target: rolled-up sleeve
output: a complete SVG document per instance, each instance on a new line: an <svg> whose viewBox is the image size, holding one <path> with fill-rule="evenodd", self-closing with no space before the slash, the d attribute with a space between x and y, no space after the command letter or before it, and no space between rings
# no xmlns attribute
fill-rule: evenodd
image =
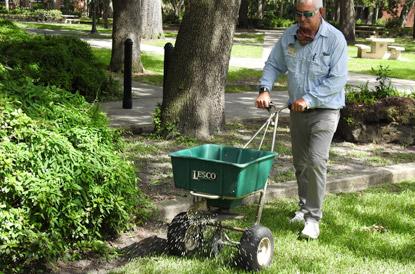
<svg viewBox="0 0 415 274"><path fill-rule="evenodd" d="M274 83L278 78L280 74L284 74L287 70L287 67L285 62L284 53L282 45L282 39L280 39L275 45L272 50L266 62L264 67L262 76L260 79L260 87L264 87L271 91Z"/></svg>

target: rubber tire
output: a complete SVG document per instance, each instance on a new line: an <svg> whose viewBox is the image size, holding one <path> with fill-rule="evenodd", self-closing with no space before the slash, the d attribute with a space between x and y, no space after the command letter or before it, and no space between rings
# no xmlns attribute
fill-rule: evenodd
<svg viewBox="0 0 415 274"><path fill-rule="evenodd" d="M272 263L272 259L274 252L274 242L273 237L271 231L267 228L263 226L259 225L254 225L254 226L246 230L241 237L237 263L241 267L247 270L252 271L258 271L267 267ZM265 253L265 260L259 260L257 255L260 248L261 241L268 246Z"/></svg>
<svg viewBox="0 0 415 274"><path fill-rule="evenodd" d="M181 212L173 218L172 222L169 224L167 234L167 244L168 250L172 255L183 256L194 254L202 246L203 236L200 225L194 224L192 225L190 221L186 212ZM190 249L186 247L185 239L189 229L196 229L196 236L191 238L195 241L194 246L195 247Z"/></svg>

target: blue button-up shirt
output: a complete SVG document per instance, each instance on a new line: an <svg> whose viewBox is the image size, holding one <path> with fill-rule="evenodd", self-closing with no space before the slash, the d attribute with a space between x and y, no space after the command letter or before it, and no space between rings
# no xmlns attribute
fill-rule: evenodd
<svg viewBox="0 0 415 274"><path fill-rule="evenodd" d="M319 29L313 41L303 47L296 38L296 33L299 27L298 25L294 25L287 29L281 38L274 46L268 59L265 64L262 77L260 80L260 86L265 87L271 90L274 83L280 74L288 72L288 81L289 103L301 98L305 100L309 108L320 108L341 109L345 104L345 92L344 88L347 81L347 44L342 33L334 27L322 19Z"/></svg>

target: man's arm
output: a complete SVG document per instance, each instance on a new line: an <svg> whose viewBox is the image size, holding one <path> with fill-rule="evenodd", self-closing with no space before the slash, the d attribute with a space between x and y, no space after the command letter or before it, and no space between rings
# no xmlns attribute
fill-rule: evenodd
<svg viewBox="0 0 415 274"><path fill-rule="evenodd" d="M284 54L282 46L281 38L276 44L273 48L266 62L264 67L262 76L260 80L260 92L256 100L256 107L261 108L268 108L271 98L270 97L270 92L272 89L274 82L278 79L279 75L286 72L287 70L285 62Z"/></svg>

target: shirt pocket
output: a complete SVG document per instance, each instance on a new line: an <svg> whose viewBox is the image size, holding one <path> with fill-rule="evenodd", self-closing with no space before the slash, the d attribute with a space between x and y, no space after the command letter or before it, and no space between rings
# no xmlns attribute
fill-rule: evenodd
<svg viewBox="0 0 415 274"><path fill-rule="evenodd" d="M310 74L313 79L321 79L327 77L330 71L330 60L331 56L326 54L322 53L312 60L310 67Z"/></svg>
<svg viewBox="0 0 415 274"><path fill-rule="evenodd" d="M285 55L285 59L288 72L288 73L292 73L295 74L297 70L297 59L296 57L291 55L287 53Z"/></svg>

